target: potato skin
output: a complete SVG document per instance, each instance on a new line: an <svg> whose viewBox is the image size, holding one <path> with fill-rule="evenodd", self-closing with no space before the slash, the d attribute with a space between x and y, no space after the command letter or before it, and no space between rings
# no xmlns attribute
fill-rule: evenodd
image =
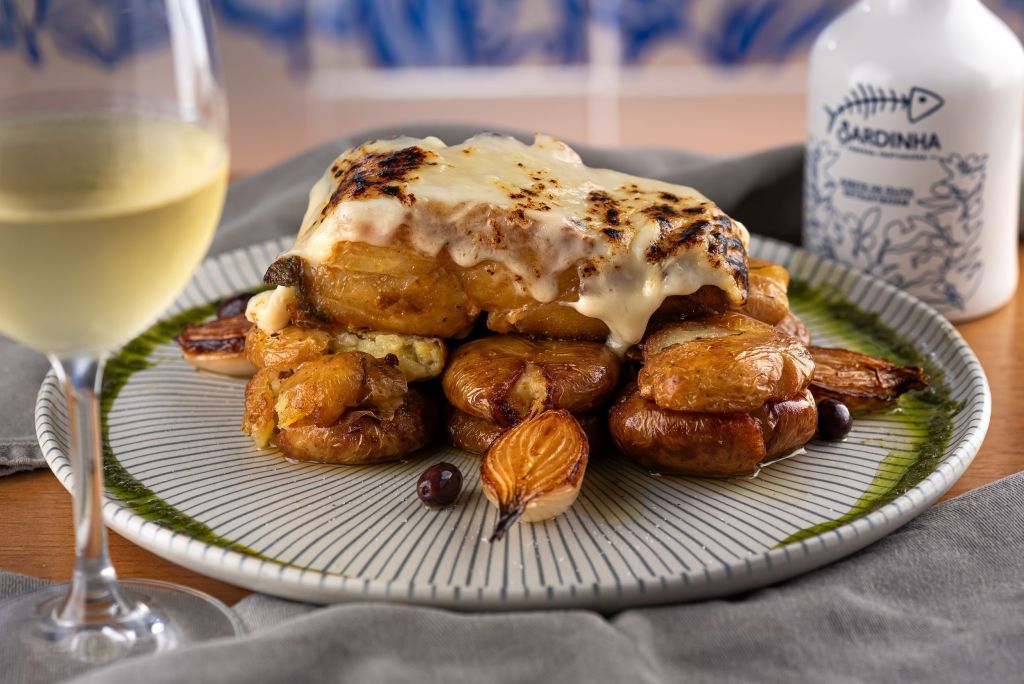
<svg viewBox="0 0 1024 684"><path fill-rule="evenodd" d="M811 335L801 319L794 313L791 310L787 315L774 325L777 330L790 336L798 340L805 346L810 346L811 342Z"/></svg>
<svg viewBox="0 0 1024 684"><path fill-rule="evenodd" d="M775 325L782 321L790 311L788 297L789 273L784 267L761 259L748 258L748 300L738 311L770 325Z"/></svg>
<svg viewBox="0 0 1024 684"><path fill-rule="evenodd" d="M277 446L288 457L296 460L348 465L363 465L390 461L405 457L429 444L436 427L437 415L436 406L426 400L418 390L412 389L406 395L403 402L390 418L380 418L369 411L353 410L342 415L339 421L327 428L311 424L291 426L280 429L277 438Z"/></svg>
<svg viewBox="0 0 1024 684"><path fill-rule="evenodd" d="M770 460L786 454L808 443L815 435L818 420L817 405L810 391L806 389L802 394L786 400L769 403L755 415L769 435L766 439L766 458Z"/></svg>
<svg viewBox="0 0 1024 684"><path fill-rule="evenodd" d="M409 390L404 376L391 361L377 359L363 352L352 351L317 356L292 370L262 369L248 382L242 430L251 435L260 449L275 443L284 454L294 459L329 463L356 464L394 460L424 446L434 432L437 423L436 406L416 390Z"/></svg>
<svg viewBox="0 0 1024 684"><path fill-rule="evenodd" d="M653 401L641 397L635 386L630 386L610 411L609 426L613 440L620 451L645 468L661 473L713 477L732 477L755 472L762 462L784 454L806 443L813 437L817 420L816 405L807 390L794 398L768 404L753 412L716 414L672 411L660 408Z"/></svg>
<svg viewBox="0 0 1024 684"><path fill-rule="evenodd" d="M257 326L252 326L246 337L245 346L246 357L258 370L290 370L303 363L317 358L328 353L331 342L331 335L326 331L314 328L294 326L287 326L275 334L268 334Z"/></svg>
<svg viewBox="0 0 1024 684"><path fill-rule="evenodd" d="M276 418L274 407L276 396L276 389L279 384L277 371L264 369L259 371L246 383L242 430L252 437L258 448L265 448L270 445L276 425Z"/></svg>
<svg viewBox="0 0 1024 684"><path fill-rule="evenodd" d="M367 329L429 337L460 337L470 330L480 309L469 299L458 276L434 258L426 256L397 241L393 245L379 246L358 242L340 242L335 245L331 258L318 266L302 261L299 275L288 275L299 282L272 282L296 286L300 318L315 324L328 324L351 330Z"/></svg>
<svg viewBox="0 0 1024 684"><path fill-rule="evenodd" d="M449 406L445 418L445 432L447 439L452 446L479 455L484 454L495 440L508 429L488 420L471 415ZM603 410L594 410L585 413L573 415L587 436L591 454L606 452L609 442L605 422L605 416Z"/></svg>
<svg viewBox="0 0 1024 684"><path fill-rule="evenodd" d="M478 455L484 454L493 442L499 436L507 429L489 420L463 412L452 406L447 406L445 421L445 435L449 443L456 448Z"/></svg>
<svg viewBox="0 0 1024 684"><path fill-rule="evenodd" d="M442 386L449 402L462 411L507 427L519 422L537 406L546 409L564 409L574 413L581 413L594 408L610 397L618 382L622 362L607 348L599 343L580 341L533 340L515 336L492 336L475 340L460 347L452 356L442 378Z"/></svg>
<svg viewBox="0 0 1024 684"><path fill-rule="evenodd" d="M374 411L378 415L388 415L400 405L407 390L407 383L398 368L362 352L343 352L319 357L303 364L280 383L275 404L278 427L283 427L296 423L310 423L324 428L333 424L346 412L355 408Z"/></svg>
<svg viewBox="0 0 1024 684"><path fill-rule="evenodd" d="M529 303L518 308L492 311L487 315L487 328L497 333L533 335L568 340L582 340L602 342L608 337L610 331L601 320L585 316L574 309L557 302L545 303Z"/></svg>
<svg viewBox="0 0 1024 684"><path fill-rule="evenodd" d="M661 329L645 342L644 365L638 373L638 383L641 395L656 402L660 407L677 411L723 413L752 411L769 401L794 396L807 387L814 369L814 361L800 342L766 324L738 313L729 312L721 315L672 324Z"/></svg>

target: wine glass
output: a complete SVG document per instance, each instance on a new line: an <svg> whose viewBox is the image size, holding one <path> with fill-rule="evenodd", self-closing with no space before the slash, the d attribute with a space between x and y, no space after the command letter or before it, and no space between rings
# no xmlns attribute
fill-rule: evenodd
<svg viewBox="0 0 1024 684"><path fill-rule="evenodd" d="M156 581L119 581L111 564L101 512L103 496L101 431L98 398L105 355L138 334L169 306L207 250L222 209L227 178L226 107L217 65L209 3L199 0L119 0L102 3L37 3L34 20L8 24L24 32L24 51L0 57L0 309L0 333L47 354L66 391L69 411L76 560L72 581L0 605L0 662L15 678L52 680L129 656L169 649L197 640L239 634L241 624L221 602L190 589Z"/></svg>

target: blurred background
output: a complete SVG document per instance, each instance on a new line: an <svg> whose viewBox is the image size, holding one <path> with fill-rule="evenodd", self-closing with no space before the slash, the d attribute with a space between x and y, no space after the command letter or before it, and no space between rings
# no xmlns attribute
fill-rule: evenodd
<svg viewBox="0 0 1024 684"><path fill-rule="evenodd" d="M313 144L360 130L412 121L453 121L543 131L574 141L603 145L657 145L728 154L802 140L804 132L805 57L814 36L853 0L212 0L220 34L222 62L230 100L233 171L238 175L260 170ZM118 24L118 0L1 0L0 5L0 51L42 66L51 51L71 52L98 68L115 68L121 56L139 47L140 38ZM1019 32L1024 31L1024 0L985 0Z"/></svg>

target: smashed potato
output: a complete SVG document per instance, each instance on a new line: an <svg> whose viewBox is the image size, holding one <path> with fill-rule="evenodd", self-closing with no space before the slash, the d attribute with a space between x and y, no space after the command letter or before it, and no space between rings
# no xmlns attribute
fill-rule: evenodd
<svg viewBox="0 0 1024 684"><path fill-rule="evenodd" d="M631 385L610 411L610 429L613 440L621 452L647 469L661 473L713 477L730 477L753 473L763 462L786 454L806 444L814 435L817 421L816 405L810 393L805 390L792 398L769 402L750 412L718 413L683 412L664 409L641 396L635 385Z"/></svg>
<svg viewBox="0 0 1024 684"><path fill-rule="evenodd" d="M291 370L264 368L257 372L246 387L243 429L261 449L276 443L286 455L295 459L344 464L374 463L400 457L425 446L436 425L436 409L415 390L409 390L405 379L392 361L379 360L363 352L342 352L318 356Z"/></svg>
<svg viewBox="0 0 1024 684"><path fill-rule="evenodd" d="M532 302L517 308L492 311L487 315L487 328L495 332L502 333L515 333L570 340L585 340L602 342L609 336L609 330L603 322L598 319L588 317L559 302L540 303Z"/></svg>
<svg viewBox="0 0 1024 684"><path fill-rule="evenodd" d="M811 335L801 319L794 313L791 310L783 319L776 323L774 327L781 332L797 339L805 346L811 345Z"/></svg>
<svg viewBox="0 0 1024 684"><path fill-rule="evenodd" d="M542 409L564 409L573 413L580 413L592 409L606 400L614 390L619 378L621 362L607 347L599 343L579 341L533 340L521 337L501 335L477 339L460 347L453 355L442 377L442 386L449 401L462 412L508 427L515 424L528 415Z"/></svg>
<svg viewBox="0 0 1024 684"><path fill-rule="evenodd" d="M360 352L350 352L323 356L304 364L280 383L274 407L279 428L302 422L323 427L331 426L348 410L355 407L373 411L386 418L393 413L402 402L408 388L405 379L397 369Z"/></svg>
<svg viewBox="0 0 1024 684"><path fill-rule="evenodd" d="M444 341L438 338L369 331L354 333L342 331L334 332L292 325L286 327L275 333L268 333L254 326L246 339L245 348L247 359L258 368L288 370L324 355L342 352L355 351L366 353L378 359L395 358L398 368L409 382L440 376L448 353Z"/></svg>
<svg viewBox="0 0 1024 684"><path fill-rule="evenodd" d="M287 457L297 460L346 465L362 465L390 461L405 457L429 444L436 425L436 407L425 399L418 390L410 389L405 395L400 405L388 416L372 411L360 409L348 411L335 424L325 427L306 423L280 429L277 438L277 445Z"/></svg>
<svg viewBox="0 0 1024 684"><path fill-rule="evenodd" d="M257 326L253 326L245 340L245 352L247 359L259 370L289 370L330 352L331 334L324 330L294 326L285 327L276 333L268 334Z"/></svg>
<svg viewBox="0 0 1024 684"><path fill-rule="evenodd" d="M748 297L746 303L738 309L742 313L770 325L776 325L790 313L788 298L789 272L780 265L757 258L748 258Z"/></svg>
<svg viewBox="0 0 1024 684"><path fill-rule="evenodd" d="M739 313L729 312L716 316L672 324L661 329L644 343L644 365L637 374L640 396L653 400L659 407L678 411L719 413L752 411L770 401L795 396L806 388L814 369L814 361L799 341L766 324Z"/></svg>
<svg viewBox="0 0 1024 684"><path fill-rule="evenodd" d="M479 310L466 293L458 276L436 260L401 244L377 246L364 243L339 241L335 246L331 258L320 265L313 265L294 255L281 258L268 269L265 279L267 283L295 287L297 322L334 326L352 330L367 329L430 337L458 337L470 331Z"/></svg>

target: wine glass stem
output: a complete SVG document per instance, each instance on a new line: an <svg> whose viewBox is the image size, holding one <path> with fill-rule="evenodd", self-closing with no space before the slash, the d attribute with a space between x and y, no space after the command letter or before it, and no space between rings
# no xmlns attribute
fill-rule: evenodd
<svg viewBox="0 0 1024 684"><path fill-rule="evenodd" d="M102 517L103 489L103 457L98 396L102 379L103 361L93 357L77 357L66 359L50 358L51 362L65 389L70 417L70 452L73 477L73 508L76 550L75 568L66 600L57 610L55 617L58 621L78 625L94 622L105 622L132 612L135 607L119 588L115 571L109 557L106 532Z"/></svg>

